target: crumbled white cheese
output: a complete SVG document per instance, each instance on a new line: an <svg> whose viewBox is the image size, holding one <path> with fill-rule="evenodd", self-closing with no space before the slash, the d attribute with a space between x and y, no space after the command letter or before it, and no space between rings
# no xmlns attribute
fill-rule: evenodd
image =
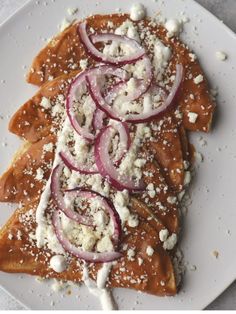
<svg viewBox="0 0 236 314"><path fill-rule="evenodd" d="M203 156L200 152L196 152L195 150L194 155L195 160L197 163L201 163L203 160Z"/></svg>
<svg viewBox="0 0 236 314"><path fill-rule="evenodd" d="M175 204L177 201L177 197L173 196L169 196L167 199L167 202L170 204Z"/></svg>
<svg viewBox="0 0 236 314"><path fill-rule="evenodd" d="M137 88L137 81L133 78L131 78L127 83L126 92L129 93L133 94Z"/></svg>
<svg viewBox="0 0 236 314"><path fill-rule="evenodd" d="M143 259L139 257L138 258L138 264L140 267L143 263Z"/></svg>
<svg viewBox="0 0 236 314"><path fill-rule="evenodd" d="M109 28L113 28L114 27L114 23L112 21L108 21L107 24L108 29Z"/></svg>
<svg viewBox="0 0 236 314"><path fill-rule="evenodd" d="M156 38L154 45L154 54L153 63L155 72L155 76L156 76L158 81L162 81L162 78L164 73L172 54L171 49L163 44L161 40L157 39Z"/></svg>
<svg viewBox="0 0 236 314"><path fill-rule="evenodd" d="M202 81L203 83L203 78L204 80L203 75L200 74L194 78L194 83L197 85L201 83Z"/></svg>
<svg viewBox="0 0 236 314"><path fill-rule="evenodd" d="M161 231L160 229L159 236L161 242L162 242L166 241L169 235L169 233L168 229L162 229Z"/></svg>
<svg viewBox="0 0 236 314"><path fill-rule="evenodd" d="M218 96L218 87L217 87L210 89L211 96L214 98Z"/></svg>
<svg viewBox="0 0 236 314"><path fill-rule="evenodd" d="M130 20L126 20L115 30L115 34L124 36L125 35L130 38L135 40L140 43L140 38L137 26L131 21ZM106 48L104 54L106 51L106 53L114 56L119 54L119 50L121 47L122 52L126 55L130 53L132 49L126 45L120 44L116 44L118 43L114 42L110 45L106 45L105 48Z"/></svg>
<svg viewBox="0 0 236 314"><path fill-rule="evenodd" d="M197 269L196 265L190 265L189 268L190 271L196 271Z"/></svg>
<svg viewBox="0 0 236 314"><path fill-rule="evenodd" d="M185 173L184 180L184 186L188 185L191 181L191 172L190 171L186 171Z"/></svg>
<svg viewBox="0 0 236 314"><path fill-rule="evenodd" d="M134 259L135 253L134 249L128 249L127 254L128 259L129 261L133 261Z"/></svg>
<svg viewBox="0 0 236 314"><path fill-rule="evenodd" d="M57 97L57 99L60 103L64 102L65 98L63 94L59 94Z"/></svg>
<svg viewBox="0 0 236 314"><path fill-rule="evenodd" d="M22 232L19 230L18 229L16 236L17 240L21 240L22 238Z"/></svg>
<svg viewBox="0 0 236 314"><path fill-rule="evenodd" d="M62 32L71 25L71 22L69 21L65 18L64 18L61 23L60 26L60 28L59 28L61 32Z"/></svg>
<svg viewBox="0 0 236 314"><path fill-rule="evenodd" d="M221 61L225 61L228 57L226 53L221 51L217 51L216 54L215 53L217 59Z"/></svg>
<svg viewBox="0 0 236 314"><path fill-rule="evenodd" d="M197 58L195 54L193 53L189 53L189 56L191 60L191 62L194 62Z"/></svg>
<svg viewBox="0 0 236 314"><path fill-rule="evenodd" d="M166 250L172 250L176 244L177 242L177 235L174 233L166 239L163 244L163 248Z"/></svg>
<svg viewBox="0 0 236 314"><path fill-rule="evenodd" d="M146 252L148 256L152 256L154 252L154 250L151 246L147 246L146 251Z"/></svg>
<svg viewBox="0 0 236 314"><path fill-rule="evenodd" d="M171 52L170 48L166 46L158 39L155 41L154 48L154 52L157 59L163 63L164 62L168 62L171 56Z"/></svg>
<svg viewBox="0 0 236 314"><path fill-rule="evenodd" d="M36 175L35 178L37 181L41 181L42 180L44 176L44 172L42 168L38 168L36 171Z"/></svg>
<svg viewBox="0 0 236 314"><path fill-rule="evenodd" d="M170 38L177 35L181 32L182 28L182 23L176 19L170 19L166 21L165 26L166 30L168 31L167 36Z"/></svg>
<svg viewBox="0 0 236 314"><path fill-rule="evenodd" d="M134 21L138 21L143 19L146 15L146 10L144 6L145 5L143 5L139 3L135 4L134 3L131 7L130 12L130 18Z"/></svg>
<svg viewBox="0 0 236 314"><path fill-rule="evenodd" d="M60 273L66 270L67 266L67 263L65 257L61 255L54 255L50 260L50 266L55 272Z"/></svg>
<svg viewBox="0 0 236 314"><path fill-rule="evenodd" d="M40 105L45 109L50 109L51 107L51 103L49 99L43 96L41 100Z"/></svg>
<svg viewBox="0 0 236 314"><path fill-rule="evenodd" d="M190 162L186 160L183 161L184 169L187 170L189 168L190 164Z"/></svg>
<svg viewBox="0 0 236 314"><path fill-rule="evenodd" d="M139 34L137 28L137 26L136 28L133 24L129 26L127 32L127 37L128 37L135 40L140 43L140 39Z"/></svg>
<svg viewBox="0 0 236 314"><path fill-rule="evenodd" d="M118 56L119 54L119 47L120 47L118 43L115 41L114 41L110 44L105 45L103 50L103 54L107 56Z"/></svg>
<svg viewBox="0 0 236 314"><path fill-rule="evenodd" d="M102 238L102 239L97 242L97 251L100 252L110 252L114 250L112 242L109 236L107 234L106 236Z"/></svg>
<svg viewBox="0 0 236 314"><path fill-rule="evenodd" d="M81 59L80 62L80 66L82 70L85 70L88 66L88 59Z"/></svg>
<svg viewBox="0 0 236 314"><path fill-rule="evenodd" d="M77 13L78 9L79 8L68 8L67 11L67 13L71 16Z"/></svg>
<svg viewBox="0 0 236 314"><path fill-rule="evenodd" d="M152 198L154 198L156 194L156 191L154 187L153 183L149 183L147 186L147 191L148 195Z"/></svg>
<svg viewBox="0 0 236 314"><path fill-rule="evenodd" d="M127 206L119 206L116 204L114 204L117 211L120 217L122 224L124 224L128 219L130 215L130 212Z"/></svg>
<svg viewBox="0 0 236 314"><path fill-rule="evenodd" d="M188 112L187 116L188 115L189 122L191 123L195 123L197 121L198 115L197 113L193 112Z"/></svg>
<svg viewBox="0 0 236 314"><path fill-rule="evenodd" d="M195 98L194 94L191 94L189 95L190 99L194 100Z"/></svg>
<svg viewBox="0 0 236 314"><path fill-rule="evenodd" d="M83 228L82 235L83 236L82 243L82 247L84 251L91 251L93 248L95 244L97 239L94 233L93 233L89 230L85 228ZM105 237L101 239L97 244L99 248L98 250L100 250L104 249L104 244L102 243L98 243L103 240L107 237Z"/></svg>
<svg viewBox="0 0 236 314"><path fill-rule="evenodd" d="M134 165L139 168L141 168L146 164L146 160L145 159L141 159L139 158L135 160Z"/></svg>
<svg viewBox="0 0 236 314"><path fill-rule="evenodd" d="M130 227L134 228L138 226L139 222L138 217L137 215L130 215L128 218L128 223L129 227Z"/></svg>
<svg viewBox="0 0 236 314"><path fill-rule="evenodd" d="M154 190L154 184L153 183L149 183L147 186L147 190Z"/></svg>
<svg viewBox="0 0 236 314"><path fill-rule="evenodd" d="M107 222L108 222L108 218L104 211L98 210L100 211L95 212L94 216L93 216L94 218L94 222L95 220L96 225L103 229L104 229Z"/></svg>
<svg viewBox="0 0 236 314"><path fill-rule="evenodd" d="M8 239L11 240L13 239L13 236L10 232L8 235Z"/></svg>
<svg viewBox="0 0 236 314"><path fill-rule="evenodd" d="M124 191L117 191L115 195L115 199L114 201L116 205L121 206L127 206L129 202L129 198L128 191L126 190L122 190Z"/></svg>
<svg viewBox="0 0 236 314"><path fill-rule="evenodd" d="M154 198L156 194L156 191L155 190L151 190L147 192L149 193L147 194L151 197L149 198Z"/></svg>
<svg viewBox="0 0 236 314"><path fill-rule="evenodd" d="M71 172L69 168L65 166L63 172L63 173L67 179L68 178L71 176Z"/></svg>
<svg viewBox="0 0 236 314"><path fill-rule="evenodd" d="M64 109L62 105L63 104L57 103L52 107L52 116L54 117L63 113L64 113Z"/></svg>
<svg viewBox="0 0 236 314"><path fill-rule="evenodd" d="M53 143L47 143L49 144L45 144L43 147L43 150L46 152L52 152L53 150Z"/></svg>

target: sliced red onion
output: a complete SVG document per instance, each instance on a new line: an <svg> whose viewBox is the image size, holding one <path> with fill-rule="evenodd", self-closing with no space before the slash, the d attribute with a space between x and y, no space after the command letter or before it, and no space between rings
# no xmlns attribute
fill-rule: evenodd
<svg viewBox="0 0 236 314"><path fill-rule="evenodd" d="M107 103L111 104L114 99L115 99L122 88L126 86L127 81L120 81L116 83L110 88L109 89L106 94L105 99ZM103 121L104 120L106 116L105 112L97 108L94 115L93 120L93 126L94 130L99 130L104 126Z"/></svg>
<svg viewBox="0 0 236 314"><path fill-rule="evenodd" d="M52 172L51 179L51 194L56 204L58 210L61 210L68 218L81 224L88 225L90 226L93 225L93 219L90 217L84 215L80 215L79 213L74 211L66 206L63 195L61 191L60 180L64 166L62 163L61 163L54 168Z"/></svg>
<svg viewBox="0 0 236 314"><path fill-rule="evenodd" d="M106 116L104 112L98 109L97 108L94 114L93 121L92 120L93 127L95 131L98 130L100 130L103 126L103 121Z"/></svg>
<svg viewBox="0 0 236 314"><path fill-rule="evenodd" d="M59 152L59 154L62 160L67 167L71 170L77 171L83 174L97 174L98 172L96 165L86 164L79 164L72 155L68 149L66 152L64 151Z"/></svg>
<svg viewBox="0 0 236 314"><path fill-rule="evenodd" d="M177 96L180 89L183 78L183 74L184 72L183 67L181 64L177 64L176 67L176 73L175 80L172 86L169 94L167 97L159 107L155 109L150 110L150 112L143 113L137 114L128 114L126 118L126 122L137 123L149 122L150 121L156 118L160 118L162 116L171 108L176 105L175 101Z"/></svg>
<svg viewBox="0 0 236 314"><path fill-rule="evenodd" d="M101 90L98 84L96 77L92 76L93 75L88 75L86 78L88 86L88 89L91 96L97 107L98 108L102 111L108 116L112 119L119 121L122 121L122 115L120 114L111 107L106 101L102 95Z"/></svg>
<svg viewBox="0 0 236 314"><path fill-rule="evenodd" d="M103 111L112 119L120 121L124 121L134 123L141 123L150 121L161 116L168 110L175 105L175 100L181 85L183 78L183 66L177 63L176 68L176 74L174 83L169 94L165 100L162 105L155 109L152 109L148 112L144 112L137 114L124 114L119 112L109 105L106 101L102 95L95 76L94 78L90 75L87 76L88 87L90 94L96 105L99 109Z"/></svg>
<svg viewBox="0 0 236 314"><path fill-rule="evenodd" d="M81 126L79 122L73 109L73 102L75 99L76 92L80 91L81 90L82 92L82 87L86 84L85 79L86 75L93 72L92 70L88 70L81 73L77 76L71 84L67 95L66 102L66 112L71 124L77 133L79 134L89 141L90 141L94 140L95 136L94 135L88 128L84 127Z"/></svg>
<svg viewBox="0 0 236 314"><path fill-rule="evenodd" d="M114 206L112 202L107 198L103 196L97 192L90 190L78 188L74 188L76 189L66 190L66 193L69 193L72 197L76 198L77 197L83 197L91 200L91 199L95 198L99 200L104 211L108 213L113 223L114 231L113 236L112 236L114 244L117 246L119 242L121 235L121 223L119 215Z"/></svg>
<svg viewBox="0 0 236 314"><path fill-rule="evenodd" d="M125 36L120 36L120 35L105 33L107 34L99 34L88 36L86 29L87 24L85 20L85 22L79 24L78 28L78 32L80 39L88 53L88 54L92 56L96 61L101 62L108 64L119 65L124 65L129 63L133 63L141 58L145 54L145 50L138 44L138 42ZM135 52L127 56L117 57L107 56L98 50L94 45L94 43L99 42L106 42L109 41L114 41L120 43L129 45Z"/></svg>
<svg viewBox="0 0 236 314"><path fill-rule="evenodd" d="M74 112L73 107L73 101L74 101L76 97L76 93L81 92L82 92L82 88L86 85L86 76L89 75L95 76L100 75L112 75L116 76L122 80L125 80L127 77L127 73L125 70L118 68L114 66L101 65L101 66L89 69L89 70L84 71L77 76L71 84L67 95L66 102L66 112L71 124L77 133L79 134L89 141L93 141L95 138L95 134L92 133L87 127L83 126L81 126Z"/></svg>
<svg viewBox="0 0 236 314"><path fill-rule="evenodd" d="M119 144L118 149L117 149L115 158L113 159L113 163L117 165L118 164L119 164L122 159L124 155L128 150L130 146L131 142L131 140L129 132L129 128L127 123L113 123L113 127L119 134L119 139L120 137ZM59 152L59 155L66 166L71 170L73 170L81 173L82 174L95 174L99 173L96 164L92 165L93 164L79 164L72 155L68 149L67 151L63 151Z"/></svg>
<svg viewBox="0 0 236 314"><path fill-rule="evenodd" d="M87 261L87 262L100 263L110 262L118 259L122 257L122 254L119 252L109 252L99 253L93 252L83 251L71 243L65 235L62 228L61 224L60 215L60 211L54 211L53 214L52 221L55 231L58 240L66 252L67 252L80 259Z"/></svg>
<svg viewBox="0 0 236 314"><path fill-rule="evenodd" d="M120 139L118 149L116 153L116 158L112 160L115 165L119 164L122 159L124 155L128 150L129 149L131 144L131 140L129 131L129 127L127 123L122 122L120 123L116 123L116 122L112 124L112 127L119 133L119 137Z"/></svg>
<svg viewBox="0 0 236 314"><path fill-rule="evenodd" d="M121 191L125 189L132 191L139 191L144 189L145 187L141 179L138 184L127 175L123 174L119 174L118 169L114 165L109 155L109 146L113 135L112 132L112 126L107 127L103 128L97 137L95 143L95 159L98 169L100 173L103 177L107 177L110 182L116 189Z"/></svg>
<svg viewBox="0 0 236 314"><path fill-rule="evenodd" d="M105 101L109 104L111 104L114 100L119 94L122 89L126 86L127 82L128 81L120 81L118 82L111 87L106 94L105 99Z"/></svg>

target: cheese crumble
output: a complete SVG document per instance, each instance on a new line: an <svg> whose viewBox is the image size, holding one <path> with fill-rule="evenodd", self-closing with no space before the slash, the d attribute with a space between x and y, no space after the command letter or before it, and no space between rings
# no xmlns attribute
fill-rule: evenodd
<svg viewBox="0 0 236 314"><path fill-rule="evenodd" d="M138 21L143 19L146 15L146 10L144 6L142 4L138 3L137 4L133 4L130 10L130 18L134 21Z"/></svg>
<svg viewBox="0 0 236 314"><path fill-rule="evenodd" d="M204 78L203 79L203 75L200 74L194 78L194 83L197 85L203 82Z"/></svg>
<svg viewBox="0 0 236 314"><path fill-rule="evenodd" d="M215 54L215 55L217 59L217 60L224 61L228 58L227 54L226 53L221 51L217 51Z"/></svg>
<svg viewBox="0 0 236 314"><path fill-rule="evenodd" d="M193 112L189 112L188 114L188 118L190 123L195 123L197 121L198 115L197 113Z"/></svg>

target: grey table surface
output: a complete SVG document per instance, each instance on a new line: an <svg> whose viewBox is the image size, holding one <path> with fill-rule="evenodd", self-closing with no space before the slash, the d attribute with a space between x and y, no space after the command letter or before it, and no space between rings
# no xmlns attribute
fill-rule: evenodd
<svg viewBox="0 0 236 314"><path fill-rule="evenodd" d="M233 30L236 33L236 0L195 0L198 2L214 14ZM209 310L236 310L236 280L229 288L210 305L206 308ZM28 0L0 0L0 24L27 1ZM23 309L21 305L11 297L9 296L0 288L0 310L21 310Z"/></svg>

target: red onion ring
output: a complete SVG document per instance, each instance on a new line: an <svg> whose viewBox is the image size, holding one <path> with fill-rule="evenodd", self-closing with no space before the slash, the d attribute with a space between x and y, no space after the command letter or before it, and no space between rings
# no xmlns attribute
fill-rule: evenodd
<svg viewBox="0 0 236 314"><path fill-rule="evenodd" d="M94 114L92 123L93 125L94 130L100 130L103 126L103 121L106 116L104 112L98 109L97 108Z"/></svg>
<svg viewBox="0 0 236 314"><path fill-rule="evenodd" d="M177 63L176 68L176 73L175 80L172 86L171 90L169 94L165 100L162 105L155 109L150 110L149 112L136 114L129 114L125 115L114 110L106 101L102 95L95 77L90 76L92 75L87 75L88 88L91 96L96 105L99 109L103 111L112 119L120 121L124 121L134 123L139 123L148 122L156 118L162 117L164 113L176 104L175 100L180 89L181 84L183 79L183 66Z"/></svg>
<svg viewBox="0 0 236 314"><path fill-rule="evenodd" d="M83 84L85 81L86 74L91 72L93 71L89 70L81 73L77 76L71 84L69 88L66 100L66 112L72 126L78 134L79 134L89 141L90 141L94 140L95 136L91 133L89 129L81 126L77 119L75 114L73 111L73 104L75 92L78 89L82 88Z"/></svg>
<svg viewBox="0 0 236 314"><path fill-rule="evenodd" d="M109 88L107 92L106 93L105 99L107 102L107 103L111 104L114 99L118 94L121 88L125 86L127 81L119 81ZM103 126L103 121L106 116L106 114L102 111L97 108L96 110L92 121L94 130L100 130L104 125Z"/></svg>
<svg viewBox="0 0 236 314"><path fill-rule="evenodd" d="M120 123L113 123L112 126L119 134L120 140L119 146L116 154L116 158L112 160L115 165L119 164L123 157L125 153L126 152L127 152L130 147L131 143L131 140L129 131L129 127L127 123L122 122Z"/></svg>
<svg viewBox="0 0 236 314"><path fill-rule="evenodd" d="M56 204L58 210L62 211L67 217L74 221L78 222L78 223L90 226L93 225L93 219L90 217L84 215L80 215L79 213L74 211L70 208L67 207L64 200L60 185L60 176L61 176L64 165L61 163L54 168L52 172L51 179L51 194Z"/></svg>
<svg viewBox="0 0 236 314"><path fill-rule="evenodd" d="M89 37L86 30L87 23L85 22L78 24L78 34L88 54L92 56L96 61L114 65L124 65L129 63L133 63L141 58L145 54L145 50L133 39L123 36L108 33L92 35ZM95 47L93 43L99 42L103 42L106 41L115 41L121 43L126 44L133 48L135 52L129 56L117 57L106 56Z"/></svg>
<svg viewBox="0 0 236 314"><path fill-rule="evenodd" d="M105 99L105 101L109 104L111 104L118 95L119 93L122 89L122 88L126 86L127 82L128 81L120 81L118 82L111 87L106 94Z"/></svg>
<svg viewBox="0 0 236 314"><path fill-rule="evenodd" d="M112 130L111 125L107 127L103 128L97 137L95 141L95 159L98 169L100 173L103 177L107 177L110 182L116 189L121 191L125 189L132 191L139 191L145 189L143 182L141 181L137 185L128 175L120 175L117 169L114 165L109 155L109 145L111 140L112 134Z"/></svg>
<svg viewBox="0 0 236 314"><path fill-rule="evenodd" d="M162 117L166 112L176 105L176 104L175 100L177 96L180 89L183 78L183 67L181 64L177 64L176 67L176 73L175 80L167 97L163 102L163 104L157 108L150 111L151 112L136 114L128 114L126 121L132 123L139 123L148 122L154 119Z"/></svg>
<svg viewBox="0 0 236 314"><path fill-rule="evenodd" d="M101 75L113 75L118 77L122 80L125 80L127 76L127 72L125 70L112 66L103 65L98 67L92 68L81 73L74 79L69 88L66 100L66 112L72 126L78 134L79 134L89 141L93 141L95 139L95 135L87 128L85 127L81 127L81 126L73 111L73 103L76 92L76 91L82 87L85 82L86 85L86 76L90 74L94 76Z"/></svg>
<svg viewBox="0 0 236 314"><path fill-rule="evenodd" d="M89 164L83 165L85 164L80 164L77 162L76 162L74 158L68 148L68 151L67 152L63 151L59 152L59 155L66 166L71 170L77 171L83 174L97 174L98 172L96 165L95 166L95 170L93 165Z"/></svg>
<svg viewBox="0 0 236 314"><path fill-rule="evenodd" d="M122 121L122 117L120 117L119 113L114 110L106 101L103 96L102 97L101 91L98 85L96 78L89 75L86 77L88 89L90 94L98 109L99 109L102 111L113 120Z"/></svg>
<svg viewBox="0 0 236 314"><path fill-rule="evenodd" d="M113 223L114 228L114 232L112 237L113 239L114 244L117 246L119 242L121 235L122 230L121 227L121 221L119 215L110 199L101 195L100 193L90 190L78 188L67 190L66 189L66 193L69 193L76 198L77 197L82 196L80 197L85 197L89 199L93 199L94 198L98 199L101 203L101 205L109 215Z"/></svg>
<svg viewBox="0 0 236 314"><path fill-rule="evenodd" d="M78 258L84 260L88 262L98 263L101 262L101 263L110 262L118 259L122 257L122 254L119 252L107 252L101 253L82 251L82 250L78 248L69 241L64 234L61 224L60 217L60 211L55 211L53 212L52 221L56 235L58 240L64 249L65 251Z"/></svg>

